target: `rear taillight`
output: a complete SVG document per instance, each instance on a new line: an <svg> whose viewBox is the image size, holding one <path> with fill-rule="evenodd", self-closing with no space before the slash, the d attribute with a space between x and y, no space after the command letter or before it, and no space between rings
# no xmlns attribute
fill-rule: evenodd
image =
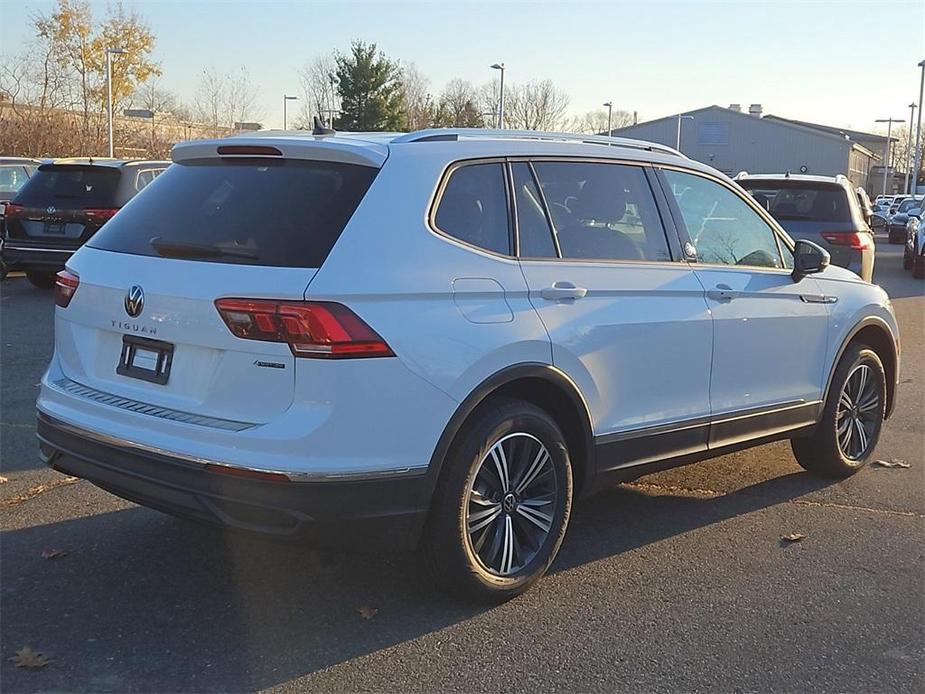
<svg viewBox="0 0 925 694"><path fill-rule="evenodd" d="M25 208L21 205L15 204L11 202L4 202L4 216L8 218L21 216L24 212Z"/></svg>
<svg viewBox="0 0 925 694"><path fill-rule="evenodd" d="M57 273L55 287L55 304L65 309L68 306L79 285L79 276L67 270L63 270Z"/></svg>
<svg viewBox="0 0 925 694"><path fill-rule="evenodd" d="M216 307L231 332L238 338L287 343L295 357L332 358L386 357L394 355L387 343L372 329L347 307L333 302L287 302L268 300L230 299L216 300Z"/></svg>
<svg viewBox="0 0 925 694"><path fill-rule="evenodd" d="M855 250L867 250L872 248L872 235L865 231L825 231L820 234L825 240L833 245L840 246L847 246Z"/></svg>
<svg viewBox="0 0 925 694"><path fill-rule="evenodd" d="M97 221L104 222L114 216L119 210L118 208L91 208L82 210L89 221Z"/></svg>

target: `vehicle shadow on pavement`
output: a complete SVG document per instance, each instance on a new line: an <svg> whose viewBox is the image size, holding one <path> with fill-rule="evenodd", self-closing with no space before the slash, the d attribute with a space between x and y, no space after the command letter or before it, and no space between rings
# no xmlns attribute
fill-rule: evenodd
<svg viewBox="0 0 925 694"><path fill-rule="evenodd" d="M452 626L493 608L444 597L431 583L414 556L406 554L338 555L223 533L136 508L3 533L2 546L3 677L6 690L159 691L237 691L266 688ZM610 489L582 502L574 512L569 535L553 570L555 574L804 495L829 484L805 474L789 474L713 498L649 494L627 485ZM25 644L48 654L55 662L39 671L16 670L6 659ZM556 586L550 580L514 603L528 604ZM69 553L57 559L43 559L42 552L55 547Z"/></svg>

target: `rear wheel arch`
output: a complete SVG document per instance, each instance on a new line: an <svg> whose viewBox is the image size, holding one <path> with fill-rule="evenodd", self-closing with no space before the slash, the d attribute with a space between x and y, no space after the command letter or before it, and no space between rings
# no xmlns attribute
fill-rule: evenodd
<svg viewBox="0 0 925 694"><path fill-rule="evenodd" d="M593 470L593 439L590 416L587 406L578 388L568 376L551 365L540 363L525 363L508 367L487 378L464 399L448 422L431 457L428 472L432 489L441 475L443 463L466 422L478 411L495 401L515 399L530 403L546 411L557 423L565 437L569 449L576 497L585 489Z"/></svg>
<svg viewBox="0 0 925 694"><path fill-rule="evenodd" d="M828 394L834 374L846 351L852 345L859 344L864 345L876 352L883 365L886 376L886 398L885 419L891 415L895 402L895 393L897 378L898 356L892 332L884 320L873 316L865 319L855 326L844 340L830 368L825 393Z"/></svg>

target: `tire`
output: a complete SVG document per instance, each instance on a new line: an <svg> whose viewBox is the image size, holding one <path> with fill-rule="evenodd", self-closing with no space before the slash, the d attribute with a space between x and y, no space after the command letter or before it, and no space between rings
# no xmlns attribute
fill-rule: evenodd
<svg viewBox="0 0 925 694"><path fill-rule="evenodd" d="M889 232L888 240L889 244L897 244L901 242L899 239L898 235L896 234L891 230Z"/></svg>
<svg viewBox="0 0 925 694"><path fill-rule="evenodd" d="M822 416L811 437L791 439L791 447L798 463L809 472L822 476L844 478L854 474L868 463L878 442L884 417L886 397L886 380L882 362L876 353L864 345L852 345L846 350L832 378ZM858 426L864 430L862 436ZM847 427L842 434L846 421Z"/></svg>
<svg viewBox="0 0 925 694"><path fill-rule="evenodd" d="M907 271L912 269L913 264L912 257L907 246L904 250L903 259L903 269Z"/></svg>
<svg viewBox="0 0 925 694"><path fill-rule="evenodd" d="M45 289L50 289L54 287L56 280L56 273L52 273L35 271L26 271L26 275L29 282L38 288Z"/></svg>
<svg viewBox="0 0 925 694"><path fill-rule="evenodd" d="M8 267L6 263L0 258L0 281L5 281L7 277L8 273Z"/></svg>
<svg viewBox="0 0 925 694"><path fill-rule="evenodd" d="M478 410L462 429L445 460L435 491L423 542L424 555L436 580L451 592L490 602L501 602L523 593L545 574L557 554L567 528L572 502L572 471L565 438L554 420L543 410L522 400L497 400ZM500 465L499 447L504 454L505 465ZM508 482L502 480L506 470Z"/></svg>
<svg viewBox="0 0 925 694"><path fill-rule="evenodd" d="M917 279L921 279L925 278L925 256L919 255L915 255L913 259L913 263L912 267L913 277Z"/></svg>

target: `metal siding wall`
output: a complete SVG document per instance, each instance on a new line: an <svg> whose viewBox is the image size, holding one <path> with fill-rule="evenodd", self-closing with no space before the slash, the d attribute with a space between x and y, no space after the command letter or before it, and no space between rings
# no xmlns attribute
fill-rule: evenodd
<svg viewBox="0 0 925 694"><path fill-rule="evenodd" d="M695 119L682 121L681 150L688 156L732 175L744 170L754 173L780 173L788 170L798 174L801 166L806 165L810 174L823 175L848 174L850 143L830 136L818 134L750 116L742 116L730 113L725 109L711 109L694 113ZM616 135L653 141L675 147L677 122L674 118L622 128ZM698 145L698 125L704 123L729 123L729 145Z"/></svg>

